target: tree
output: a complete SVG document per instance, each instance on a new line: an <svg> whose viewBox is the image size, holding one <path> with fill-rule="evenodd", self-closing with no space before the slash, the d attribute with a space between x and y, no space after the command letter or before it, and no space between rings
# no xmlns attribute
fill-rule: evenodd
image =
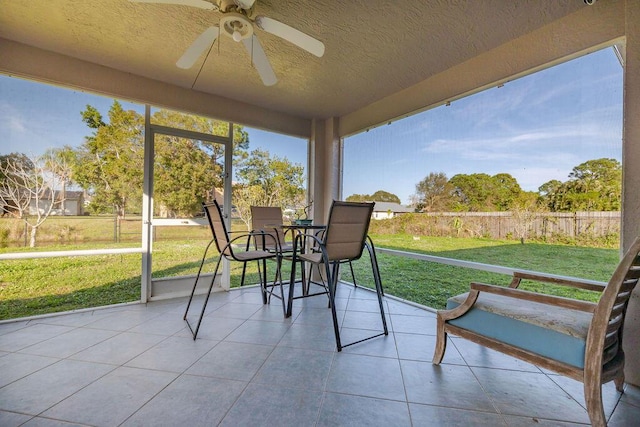
<svg viewBox="0 0 640 427"><path fill-rule="evenodd" d="M304 169L302 165L292 163L285 158L270 155L268 151L256 149L252 151L247 159L238 167L236 174L239 182L234 188L234 205L243 221L249 226L250 222L250 205L293 207L298 208L304 206L305 195L304 182Z"/></svg>
<svg viewBox="0 0 640 427"><path fill-rule="evenodd" d="M175 217L190 216L202 210L202 202L213 198L214 188L222 188L223 174L223 165L217 163L214 157L209 155L202 147L202 141L163 135L156 138L156 153L154 165L154 196L157 207L163 211L162 216Z"/></svg>
<svg viewBox="0 0 640 427"><path fill-rule="evenodd" d="M225 148L222 144L201 140L182 138L165 135L156 135L154 170L155 179L154 196L157 202L156 206L163 211L160 215L173 217L180 216L190 216L201 211L201 201L214 199L215 188L223 188L223 181ZM154 113L151 122L169 127L183 129L211 135L227 135L229 131L228 122L213 120L205 117L163 109ZM249 144L248 133L239 126L233 126L233 160L235 166L247 158L247 149Z"/></svg>
<svg viewBox="0 0 640 427"><path fill-rule="evenodd" d="M457 211L489 211L494 210L491 200L493 189L493 182L490 175L483 173L477 173L475 174L458 174L454 176L449 180L449 184L453 186L453 193L454 199L453 208Z"/></svg>
<svg viewBox="0 0 640 427"><path fill-rule="evenodd" d="M563 211L565 203L564 198L564 193L566 189L561 181L553 179L540 186L538 190L540 197L541 203L545 205L550 211L555 212Z"/></svg>
<svg viewBox="0 0 640 427"><path fill-rule="evenodd" d="M569 175L570 180L575 184L572 187L575 193L583 194L582 203L576 203L576 210L596 210L602 210L606 211L619 210L621 206L622 168L620 163L614 159L601 158L601 159L590 160L575 167Z"/></svg>
<svg viewBox="0 0 640 427"><path fill-rule="evenodd" d="M183 138L166 135L157 135L155 142L154 174L155 178L154 195L158 207L164 211L163 215L174 217L181 216L190 216L201 211L201 202L213 199L215 190L223 187L223 180L225 148L222 144L201 140ZM205 117L168 110L159 110L152 116L152 122L169 127L183 129L211 135L228 135L228 122L213 120ZM249 143L248 133L240 126L233 126L233 165L240 165L247 157L247 150Z"/></svg>
<svg viewBox="0 0 640 427"><path fill-rule="evenodd" d="M441 172L436 173L432 172L416 185L416 192L413 197L413 203L417 211L435 212L440 211L446 211L450 209L454 187L450 183L445 173Z"/></svg>
<svg viewBox="0 0 640 427"><path fill-rule="evenodd" d="M383 190L379 190L371 195L365 194L354 194L347 197L345 201L356 202L372 202L370 201L379 202L387 202L396 203L400 204L400 200L398 196L392 193Z"/></svg>
<svg viewBox="0 0 640 427"><path fill-rule="evenodd" d="M3 215L8 214L16 217L21 218L27 214L30 200L25 204L23 200L29 193L19 190L29 185L28 180L25 180L25 175L33 173L35 166L32 160L22 153L11 153L11 154L0 156L0 195L1 211Z"/></svg>
<svg viewBox="0 0 640 427"><path fill-rule="evenodd" d="M587 211L592 210L615 211L621 208L622 169L618 160L602 158L585 162L575 167L569 175L569 180L563 183L557 180L550 181L542 185L539 189L540 196L544 204L552 211Z"/></svg>
<svg viewBox="0 0 640 427"><path fill-rule="evenodd" d="M106 123L96 108L89 105L81 112L83 121L93 130L93 134L85 138L85 143L77 150L77 162L73 170L76 182L92 195L91 210L106 212L112 206L119 217L124 217L127 209L131 203L139 208L141 204L142 194L144 145L143 140L144 122L141 116L134 111L125 111L120 103L114 100L108 114L110 122Z"/></svg>
<svg viewBox="0 0 640 427"><path fill-rule="evenodd" d="M143 139L144 123L143 117L134 111L124 111L118 101L113 102L107 123L95 108L88 105L82 116L83 120L94 132L78 150L75 174L77 182L94 197L90 206L94 212L107 212L111 206L121 218L127 210L140 209L142 196L144 149ZM201 211L201 202L212 199L216 188L222 188L225 150L224 145L208 141L166 135L157 133L154 143L154 194L156 212L166 216L190 216ZM167 110L158 110L153 114L152 123L212 135L228 135L228 123L214 120L199 116ZM248 134L241 126L233 126L233 163L238 163L247 158Z"/></svg>
<svg viewBox="0 0 640 427"><path fill-rule="evenodd" d="M66 145L61 148L48 150L44 155L47 169L49 169L53 174L57 175L62 186L60 195L61 201L61 207L62 215L66 215L66 206L65 208L66 192L67 186L73 183L73 169L75 165L77 165L76 153L71 146Z"/></svg>
<svg viewBox="0 0 640 427"><path fill-rule="evenodd" d="M57 159L49 157L42 157L30 159L23 154L13 153L7 156L0 156L0 203L6 213L23 220L30 230L30 247L35 247L38 228L44 223L53 210L56 203L56 188L60 187L61 183L58 175L51 170L58 170L61 166L55 163Z"/></svg>
<svg viewBox="0 0 640 427"><path fill-rule="evenodd" d="M449 180L449 184L453 186L454 203L453 205L455 210L466 211L510 211L522 193L522 190L514 177L506 173L500 173L493 176L483 173L477 173L475 174L460 174L456 175Z"/></svg>
<svg viewBox="0 0 640 427"><path fill-rule="evenodd" d="M515 233L522 243L529 237L529 233L538 217L538 214L543 211L543 207L539 203L539 198L537 193L533 192L528 192L522 191L514 201L510 209L512 216L515 220Z"/></svg>
<svg viewBox="0 0 640 427"><path fill-rule="evenodd" d="M513 209L516 203L523 192L516 179L508 173L500 173L492 176L492 203L498 211L509 211Z"/></svg>
<svg viewBox="0 0 640 427"><path fill-rule="evenodd" d="M211 135L224 136L228 135L228 122L215 120L200 116L162 109L155 112L152 118L152 123ZM234 166L240 165L248 156L249 136L242 126L236 125L233 128L233 158ZM223 145L206 141L197 141L198 147L208 153L213 163L222 165L224 162L224 149Z"/></svg>
<svg viewBox="0 0 640 427"><path fill-rule="evenodd" d="M364 202L371 201L371 196L367 194L353 194L349 196L345 199L345 200L349 202Z"/></svg>
<svg viewBox="0 0 640 427"><path fill-rule="evenodd" d="M371 199L372 201L379 202L387 202L400 204L400 200L399 197L392 193L383 190L379 190L372 194Z"/></svg>

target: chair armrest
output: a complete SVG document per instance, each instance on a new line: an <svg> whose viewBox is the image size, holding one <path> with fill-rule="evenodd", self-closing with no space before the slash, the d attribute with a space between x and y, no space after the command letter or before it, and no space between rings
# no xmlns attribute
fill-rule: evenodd
<svg viewBox="0 0 640 427"><path fill-rule="evenodd" d="M261 236L262 238L262 247L266 249L267 244L271 244L275 245L276 251L281 252L282 243L279 237L278 228L277 224L272 226L266 226L261 229L255 229L251 231L251 232L254 237Z"/></svg>
<svg viewBox="0 0 640 427"><path fill-rule="evenodd" d="M314 244L318 246L322 246L322 242L320 238L313 234L307 233L298 233L295 237L295 242L301 241L304 239L310 239Z"/></svg>
<svg viewBox="0 0 640 427"><path fill-rule="evenodd" d="M235 231L234 234L242 233L231 239L229 241L227 246L229 246L234 243L238 240L245 238L247 238L246 246L245 250L248 250L252 238L254 238L260 236L264 239L264 238L266 234L264 232L260 231L252 231L248 232L244 231ZM231 232L228 233L231 234Z"/></svg>
<svg viewBox="0 0 640 427"><path fill-rule="evenodd" d="M490 293L507 297L550 305L587 312L593 313L597 307L596 303L538 293L517 289L493 285L478 283L471 283L471 290Z"/></svg>
<svg viewBox="0 0 640 427"><path fill-rule="evenodd" d="M316 252L323 252L323 258L326 257L326 252L324 249L321 239L317 237L317 235L310 233L301 233L296 234L293 244L293 254L295 258L296 254L300 252L303 245L308 238L312 244L309 250Z"/></svg>
<svg viewBox="0 0 640 427"><path fill-rule="evenodd" d="M252 236L252 234L248 232L241 232L244 234L240 234L230 239L229 240L229 244L231 244L240 239L245 238L251 238ZM238 234L238 232L234 232L234 234Z"/></svg>
<svg viewBox="0 0 640 427"><path fill-rule="evenodd" d="M587 290L599 292L603 292L606 286L606 285L596 281L582 280L574 278L538 273L518 271L513 272L513 280L509 288L517 288L519 285L521 280L529 280L543 282L552 284L572 287Z"/></svg>

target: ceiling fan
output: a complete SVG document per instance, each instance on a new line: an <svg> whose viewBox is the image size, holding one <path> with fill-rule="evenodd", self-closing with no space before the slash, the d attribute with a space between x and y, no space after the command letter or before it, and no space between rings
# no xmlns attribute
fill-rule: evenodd
<svg viewBox="0 0 640 427"><path fill-rule="evenodd" d="M255 13L254 6L256 0L212 0L216 3L203 0L130 0L131 2L144 3L157 3L190 6L208 10L219 11L222 15L218 25L214 25L206 29L191 45L178 60L176 64L179 68L188 69L192 67L205 50L211 46L221 34L229 36L236 42L242 42L250 56L253 64L265 85L270 86L277 83L277 78L255 32L256 27L292 43L318 57L323 57L325 48L322 42L290 26L269 17L258 15L254 17Z"/></svg>

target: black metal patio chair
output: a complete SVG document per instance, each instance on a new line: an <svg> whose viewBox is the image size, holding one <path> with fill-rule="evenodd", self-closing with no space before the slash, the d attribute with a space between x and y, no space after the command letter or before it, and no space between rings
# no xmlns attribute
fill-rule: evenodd
<svg viewBox="0 0 640 427"><path fill-rule="evenodd" d="M219 204L214 199L213 203L203 203L203 208L213 235L205 250L183 318L187 323L195 340L197 336L215 280L217 274L223 259L240 262L245 266L249 262L257 261L263 302L266 305L270 300L271 294L282 300L283 311L286 310L284 294L281 281L275 281L269 284L266 278L266 260L275 258L278 254L262 249L249 250L250 245L255 237L266 239L265 234L260 232L243 233L233 238L229 236ZM209 249L214 242L219 254L210 284L195 328L189 322L188 315L196 289L206 258ZM239 241L245 242L242 246L245 250L238 251L235 247ZM280 286L280 295L273 293L276 286ZM242 279L244 282L244 269Z"/></svg>

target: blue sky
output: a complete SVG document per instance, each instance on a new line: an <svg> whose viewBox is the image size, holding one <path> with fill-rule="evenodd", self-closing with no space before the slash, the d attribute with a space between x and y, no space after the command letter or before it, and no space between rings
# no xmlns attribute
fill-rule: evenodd
<svg viewBox="0 0 640 427"><path fill-rule="evenodd" d="M539 72L451 103L348 138L345 142L344 194L371 194L380 189L398 195L403 203L408 203L417 183L431 172L443 172L450 178L456 174L486 173L490 175L508 173L515 177L524 190L536 192L540 185L552 179L566 181L572 169L585 161L605 157L621 160L622 124L622 68L611 47ZM368 174L358 173L364 164L370 169Z"/></svg>
<svg viewBox="0 0 640 427"><path fill-rule="evenodd" d="M345 142L344 197L354 194L371 194L378 190L385 190L398 195L403 203L409 203L416 184L431 172L444 172L449 178L458 173L511 173L525 190L536 191L540 185L552 179L566 181L572 169L585 161L603 157L621 159L622 105L622 69L612 49L608 48L539 72L451 103L348 138ZM0 75L0 153L21 152L30 155L40 155L46 148L66 145L79 146L91 132L82 121L80 113L89 103L106 116L114 99ZM306 167L306 140L248 128L251 150L261 148ZM144 113L144 106L121 101L124 107Z"/></svg>
<svg viewBox="0 0 640 427"><path fill-rule="evenodd" d="M41 155L47 148L68 145L75 147L83 143L86 136L91 135L92 131L82 122L81 115L87 104L94 106L106 117L114 99L92 94L0 75L0 155L17 151L32 156ZM250 134L250 150L261 148L281 157L287 157L291 161L306 167L306 140L245 127ZM126 110L133 109L144 116L144 105L118 100Z"/></svg>

